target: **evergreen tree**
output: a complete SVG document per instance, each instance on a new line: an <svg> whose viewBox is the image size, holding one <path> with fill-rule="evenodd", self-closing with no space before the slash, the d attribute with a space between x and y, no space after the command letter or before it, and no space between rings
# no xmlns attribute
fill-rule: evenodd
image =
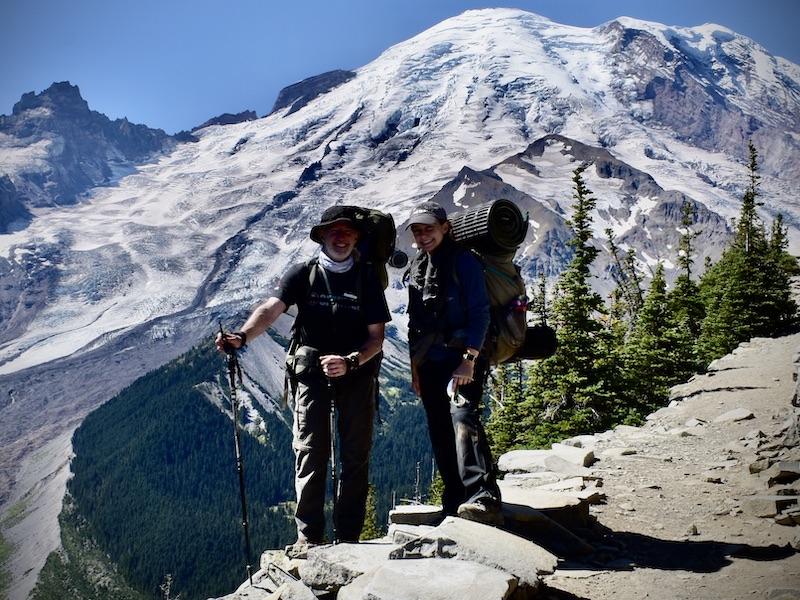
<svg viewBox="0 0 800 600"><path fill-rule="evenodd" d="M632 329L636 322L637 317L643 303L643 293L641 285L643 277L636 268L635 254L632 248L625 253L623 260L619 255L620 251L613 239L613 231L607 228L606 232L610 252L614 261L610 273L616 285L612 295L612 304L610 313L612 326L620 328L623 333Z"/></svg>
<svg viewBox="0 0 800 600"><path fill-rule="evenodd" d="M743 196L741 213L735 227L733 242L723 254L719 262L710 267L701 279L700 290L706 311L698 343L698 355L705 364L730 352L740 343L756 336L768 337L782 334L795 325L797 307L790 294L790 272L787 268L788 261L783 250L783 234L780 222L772 228L773 241L768 238L764 225L756 211L760 177L757 173L757 152L750 142L749 182Z"/></svg>
<svg viewBox="0 0 800 600"><path fill-rule="evenodd" d="M573 180L575 186L572 225L575 236L569 243L574 256L556 286L556 296L552 304L552 313L560 349L550 358L534 363L529 372L527 390L518 427L517 438L529 446L540 447L573 435L592 432L605 427L613 418L614 393L611 387L611 362L608 357L608 350L612 345L610 331L604 327L603 320L606 310L602 298L592 290L590 283L590 267L600 251L591 244L591 212L597 203L581 177L586 165L575 169Z"/></svg>
<svg viewBox="0 0 800 600"><path fill-rule="evenodd" d="M442 506L442 499L444 491L444 483L440 473L437 471L431 482L428 492L427 503L431 505L438 506Z"/></svg>
<svg viewBox="0 0 800 600"><path fill-rule="evenodd" d="M686 379L695 372L695 364L692 360L694 341L681 326L676 314L669 310L663 263L659 262L636 324L633 328L623 351L624 390L626 399L627 419L631 424L642 421L647 414L665 405L668 399L670 387Z"/></svg>
<svg viewBox="0 0 800 600"><path fill-rule="evenodd" d="M547 324L549 317L549 313L547 301L547 280L544 273L540 273L535 291L529 303L529 312L533 314L535 323Z"/></svg>
<svg viewBox="0 0 800 600"><path fill-rule="evenodd" d="M368 493L366 504L366 512L364 525L360 537L361 540L369 540L381 538L385 535L385 529L379 523L377 515L376 494L376 486L373 484L369 484Z"/></svg>
<svg viewBox="0 0 800 600"><path fill-rule="evenodd" d="M696 208L686 201L683 206L683 216L681 226L681 238L678 250L678 260L679 270L673 289L667 292L665 311L670 316L674 329L673 333L675 348L674 359L676 363L673 368L677 377L689 376L702 369L697 353L697 343L700 333L701 324L705 316L705 310L698 284L692 277L693 257L694 253L693 240L699 234L692 229L696 218Z"/></svg>
<svg viewBox="0 0 800 600"><path fill-rule="evenodd" d="M775 261L781 266L788 276L792 276L800 274L800 265L798 265L798 259L787 252L788 242L787 231L783 224L783 214L778 214L772 224L769 245L770 251L774 256Z"/></svg>
<svg viewBox="0 0 800 600"><path fill-rule="evenodd" d="M490 415L485 429L492 456L496 457L520 446L518 424L521 418L521 402L523 394L524 372L521 360L498 366L493 375L490 396L492 403Z"/></svg>
<svg viewBox="0 0 800 600"><path fill-rule="evenodd" d="M694 253L693 240L699 233L692 230L697 211L691 203L685 202L683 206L683 216L681 226L681 238L678 250L678 259L679 271L673 290L667 293L667 311L672 314L682 335L691 339L695 343L700 334L700 326L705 315L705 311L698 284L692 278L693 255ZM690 357L685 357L695 365L693 370L697 370L700 366L697 361L696 351L693 347Z"/></svg>

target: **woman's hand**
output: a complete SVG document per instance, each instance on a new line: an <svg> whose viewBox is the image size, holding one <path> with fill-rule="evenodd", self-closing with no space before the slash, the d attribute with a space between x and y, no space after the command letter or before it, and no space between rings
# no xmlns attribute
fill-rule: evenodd
<svg viewBox="0 0 800 600"><path fill-rule="evenodd" d="M452 378L458 386L469 385L474 379L474 373L475 365L474 361L469 361L463 358L462 362L454 372Z"/></svg>

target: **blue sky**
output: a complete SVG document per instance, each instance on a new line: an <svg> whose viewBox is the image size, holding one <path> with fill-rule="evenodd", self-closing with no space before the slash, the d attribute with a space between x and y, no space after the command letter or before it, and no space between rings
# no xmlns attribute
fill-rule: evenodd
<svg viewBox="0 0 800 600"><path fill-rule="evenodd" d="M280 89L308 77L335 69L355 69L377 58L383 50L467 9L506 6L532 11L556 22L590 28L622 15L677 26L694 26L712 22L754 39L773 53L800 64L800 44L795 40L800 22L800 0L531 0L494 4L450 0L406 0L392 3L379 0L310 0L277 2L273 0L139 0L127 2L116 0L10 0L0 10L0 114L8 114L24 92L40 92L59 80L78 85L90 107L114 119L121 117L172 133L198 125L218 114L254 110L260 117L269 112Z"/></svg>

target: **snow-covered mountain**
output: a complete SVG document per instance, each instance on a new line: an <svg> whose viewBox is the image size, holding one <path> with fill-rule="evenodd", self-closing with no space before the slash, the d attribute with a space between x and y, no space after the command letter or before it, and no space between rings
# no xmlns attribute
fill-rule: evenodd
<svg viewBox="0 0 800 600"><path fill-rule="evenodd" d="M191 142L141 132L152 144L145 156L110 154L104 171L92 153L95 177L64 202L64 164L87 165L74 154L65 122L48 126L54 108L27 94L10 117L0 117L0 194L8 233L0 235L0 444L9 450L0 469L0 502L21 496L13 486L21 459L49 439L76 426L86 414L144 372L180 354L213 334L220 319L233 325L272 289L290 262L309 257L316 250L307 233L325 208L337 202L377 207L394 214L403 248L411 249L403 224L413 205L434 197L451 211L501 197L513 199L529 214L532 226L518 257L531 283L540 271L554 279L567 260L573 170L584 161L593 164L583 177L598 201L594 224L599 245L611 228L621 249L634 248L644 269L659 260L675 263L682 203L697 204L698 263L719 253L747 182L747 142L751 139L759 152L763 217L768 220L782 212L794 252L800 251L800 68L730 30L714 25L683 29L623 18L589 29L561 25L519 9L467 11L385 51L378 59L356 70L327 74L286 88L268 117L195 130ZM282 349L265 337L252 345L244 360L251 376L277 397L282 383ZM395 316L388 366L402 368L405 294L395 271L387 294Z"/></svg>

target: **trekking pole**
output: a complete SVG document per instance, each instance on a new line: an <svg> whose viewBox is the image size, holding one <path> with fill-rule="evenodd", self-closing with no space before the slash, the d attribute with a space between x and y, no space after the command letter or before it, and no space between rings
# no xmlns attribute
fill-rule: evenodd
<svg viewBox="0 0 800 600"><path fill-rule="evenodd" d="M338 529L337 525L338 511L338 480L336 456L336 443L335 414L336 406L335 395L331 379L327 377L327 384L330 394L330 416L329 420L330 430L330 458L331 470L333 513L333 542L338 543Z"/></svg>
<svg viewBox="0 0 800 600"><path fill-rule="evenodd" d="M242 508L242 523L244 531L246 550L246 571L251 587L253 584L251 562L251 555L245 490L244 483L244 470L241 449L241 443L238 419L238 401L236 391L236 375L242 381L242 374L235 348L224 343L226 355L230 382L232 411L233 413L235 450ZM220 320L220 335L224 338L224 331Z"/></svg>

